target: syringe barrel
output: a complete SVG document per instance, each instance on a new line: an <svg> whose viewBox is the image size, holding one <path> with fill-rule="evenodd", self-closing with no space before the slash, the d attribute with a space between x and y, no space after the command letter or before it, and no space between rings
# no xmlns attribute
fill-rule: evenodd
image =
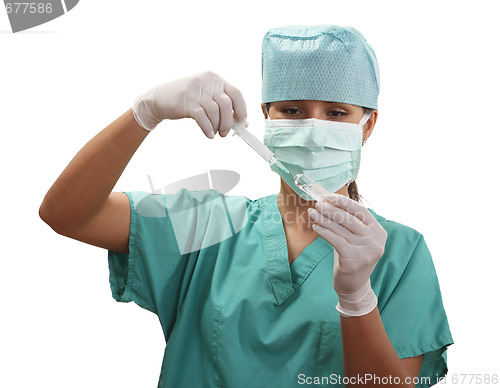
<svg viewBox="0 0 500 388"><path fill-rule="evenodd" d="M239 136L270 164L274 164L276 162L277 158L273 152L259 140L259 139L249 132L245 126L241 124L234 121L232 127L235 133Z"/></svg>

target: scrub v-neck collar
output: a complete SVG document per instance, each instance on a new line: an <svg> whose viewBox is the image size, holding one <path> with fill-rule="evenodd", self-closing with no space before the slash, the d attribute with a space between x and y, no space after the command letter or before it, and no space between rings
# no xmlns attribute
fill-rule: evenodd
<svg viewBox="0 0 500 388"><path fill-rule="evenodd" d="M281 305L284 301L298 289L321 260L325 258L328 254L333 252L333 247L321 237L317 237L314 241L310 243L290 265L288 257L288 252L285 232L281 215L277 202L277 194L273 194L259 199L262 211L262 218L265 242L265 248L270 282L276 299L277 305Z"/></svg>

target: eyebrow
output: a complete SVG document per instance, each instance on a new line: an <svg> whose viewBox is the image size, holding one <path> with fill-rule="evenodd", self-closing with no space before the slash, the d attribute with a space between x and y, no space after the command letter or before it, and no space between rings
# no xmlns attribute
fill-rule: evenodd
<svg viewBox="0 0 500 388"><path fill-rule="evenodd" d="M347 111L352 107L350 105L345 103L336 102L320 101L325 104L325 108L329 108L329 109L333 108L340 109ZM273 103L277 105L275 105L277 109L290 105L303 105L305 102L305 100L288 100L286 101L277 101Z"/></svg>

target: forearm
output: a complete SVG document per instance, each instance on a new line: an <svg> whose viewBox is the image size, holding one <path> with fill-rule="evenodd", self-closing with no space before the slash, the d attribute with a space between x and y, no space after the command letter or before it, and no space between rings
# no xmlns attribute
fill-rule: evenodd
<svg viewBox="0 0 500 388"><path fill-rule="evenodd" d="M40 207L40 217L55 229L63 229L84 222L97 213L104 204L123 171L135 152L146 137L150 133L138 125L133 116L131 108L130 109L97 134L78 152L48 191Z"/></svg>
<svg viewBox="0 0 500 388"><path fill-rule="evenodd" d="M342 339L343 359L344 377L353 377L352 382L359 376L363 377L371 375L372 379L365 379L364 387L380 386L380 380L374 380L377 378L391 377L391 380L384 380L394 383L397 376L399 384L384 384L384 386L413 387L413 384L404 384L411 381L412 376L394 349L388 337L384 327L377 307L368 314L358 317L341 317L340 320Z"/></svg>

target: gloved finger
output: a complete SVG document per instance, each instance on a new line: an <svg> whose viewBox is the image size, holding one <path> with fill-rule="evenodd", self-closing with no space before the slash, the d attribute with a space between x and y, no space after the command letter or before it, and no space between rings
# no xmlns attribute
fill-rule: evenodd
<svg viewBox="0 0 500 388"><path fill-rule="evenodd" d="M215 135L217 133L219 126L220 121L219 110L218 104L214 101L213 100L209 101L207 100L203 102L201 106L204 110L206 115L210 121L213 129L213 134Z"/></svg>
<svg viewBox="0 0 500 388"><path fill-rule="evenodd" d="M356 235L364 236L368 231L368 226L366 225L359 219L353 215L347 212L343 209L329 203L323 202L316 202L315 207L320 213L334 222L339 224L347 230Z"/></svg>
<svg viewBox="0 0 500 388"><path fill-rule="evenodd" d="M249 124L248 120L246 118L245 121L241 122L238 123L242 124L244 123L245 128L248 128ZM237 121L234 113L233 114L233 120L236 122L238 122L238 119Z"/></svg>
<svg viewBox="0 0 500 388"><path fill-rule="evenodd" d="M336 249L340 256L345 257L349 257L350 248L350 244L342 237L338 235L329 229L316 224L313 224L312 228L317 234L329 243Z"/></svg>
<svg viewBox="0 0 500 388"><path fill-rule="evenodd" d="M224 87L222 83L218 82L215 86L214 94L213 97L214 101L218 104L219 108L219 113L220 121L219 125L218 130L220 136L225 137L229 132L233 124L232 107L232 103L231 99L224 91Z"/></svg>
<svg viewBox="0 0 500 388"><path fill-rule="evenodd" d="M325 200L335 206L343 209L349 213L353 215L361 221L366 225L370 225L376 221L372 214L368 210L367 208L355 201L343 195L332 193L325 196Z"/></svg>
<svg viewBox="0 0 500 388"><path fill-rule="evenodd" d="M354 240L356 236L350 231L338 223L322 215L318 210L311 208L308 209L308 214L311 220L317 224L323 227L331 230L343 238L350 243Z"/></svg>
<svg viewBox="0 0 500 388"><path fill-rule="evenodd" d="M207 113L201 105L201 99L204 93L205 87L203 83L198 79L194 88L189 88L186 92L184 96L184 113L179 117L184 117L193 118L198 124L206 136L212 139L215 135L213 126L211 121L207 115Z"/></svg>
<svg viewBox="0 0 500 388"><path fill-rule="evenodd" d="M189 117L192 117L197 123L208 138L213 139L215 134L213 129L212 124L207 115L204 109L200 107L196 108L198 109L195 109L191 112L189 112Z"/></svg>
<svg viewBox="0 0 500 388"><path fill-rule="evenodd" d="M205 81L202 87L200 99L200 105L205 111L212 125L214 131L214 135L218 131L220 119L219 105L214 101L213 96L215 87L215 83L212 79Z"/></svg>
<svg viewBox="0 0 500 388"><path fill-rule="evenodd" d="M243 97L242 93L237 89L228 83L226 81L224 84L224 90L227 95L231 98L234 112L235 112L235 117L238 122L246 120L247 116L247 111L246 104Z"/></svg>

